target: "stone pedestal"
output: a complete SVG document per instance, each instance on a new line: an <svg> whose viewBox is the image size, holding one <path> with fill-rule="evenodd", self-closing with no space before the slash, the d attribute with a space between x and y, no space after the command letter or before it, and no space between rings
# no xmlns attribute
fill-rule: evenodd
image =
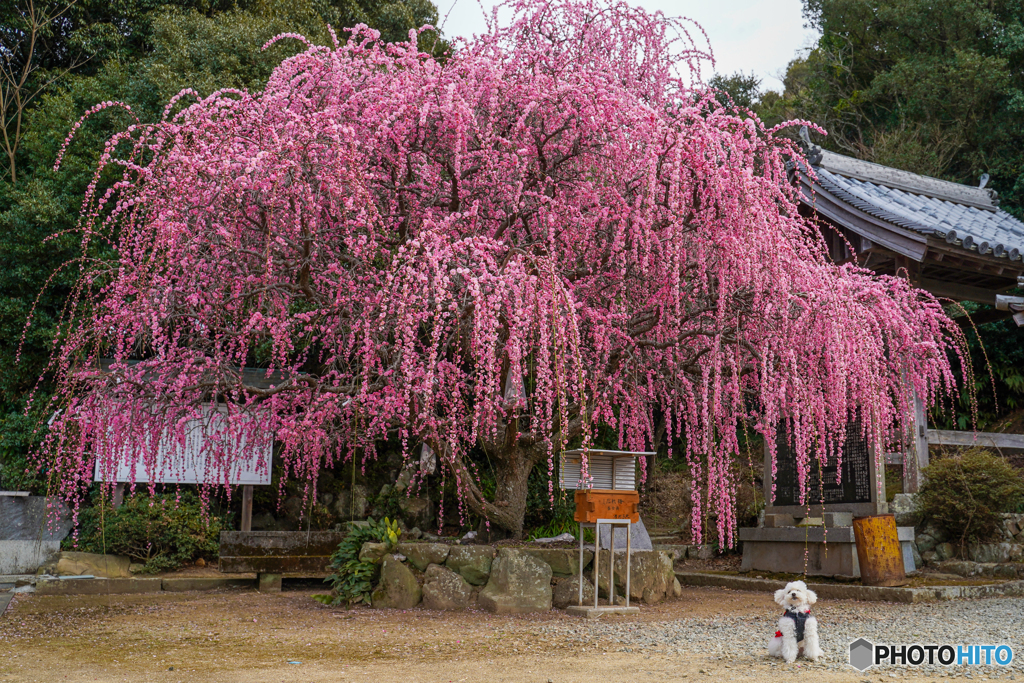
<svg viewBox="0 0 1024 683"><path fill-rule="evenodd" d="M742 571L756 570L760 571L803 574L805 570L805 546L807 551L806 564L806 575L853 578L860 578L860 571L852 526L827 528L811 527L739 528L739 539L743 544ZM911 549L915 536L913 527L897 527L898 535L903 551L905 571L910 572L916 570Z"/></svg>

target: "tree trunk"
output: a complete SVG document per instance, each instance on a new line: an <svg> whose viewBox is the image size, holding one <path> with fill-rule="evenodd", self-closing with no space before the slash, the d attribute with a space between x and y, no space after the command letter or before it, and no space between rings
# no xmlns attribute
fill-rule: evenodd
<svg viewBox="0 0 1024 683"><path fill-rule="evenodd" d="M519 540L523 536L529 476L539 460L538 450L518 445L504 445L499 449L488 453L496 481L496 489L493 501L487 500L477 486L474 478L470 476L463 465L463 480L468 482L466 494L468 503L473 512L484 517L491 526L497 526L508 531L513 539Z"/></svg>

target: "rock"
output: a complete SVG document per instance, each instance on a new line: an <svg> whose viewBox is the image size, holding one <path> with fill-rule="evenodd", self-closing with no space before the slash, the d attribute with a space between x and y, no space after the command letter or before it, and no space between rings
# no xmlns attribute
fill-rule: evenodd
<svg viewBox="0 0 1024 683"><path fill-rule="evenodd" d="M200 557L201 558L196 559L195 564L196 567L204 567L206 566L206 562L204 558Z"/></svg>
<svg viewBox="0 0 1024 683"><path fill-rule="evenodd" d="M1010 543L989 543L985 544L972 544L969 548L969 556L973 561L983 563L997 563L1010 561L1012 549Z"/></svg>
<svg viewBox="0 0 1024 683"><path fill-rule="evenodd" d="M1020 562L1024 561L1024 544L1010 544L1010 562Z"/></svg>
<svg viewBox="0 0 1024 683"><path fill-rule="evenodd" d="M630 569L630 599L641 599L652 604L659 602L674 590L675 576L671 559L666 553L659 551L640 551L632 553ZM598 575L598 587L601 595L607 597L608 593L608 553L602 549ZM617 593L622 595L625 585L625 553L616 553L615 562L615 584Z"/></svg>
<svg viewBox="0 0 1024 683"><path fill-rule="evenodd" d="M936 554L939 562L951 559L955 557L956 553L955 547L950 543L946 542L936 545L934 551Z"/></svg>
<svg viewBox="0 0 1024 683"><path fill-rule="evenodd" d="M387 556L383 559L379 586L372 592L371 603L374 608L411 609L421 602L422 591L411 570L391 556Z"/></svg>
<svg viewBox="0 0 1024 683"><path fill-rule="evenodd" d="M494 556L494 548L490 546L460 546L450 546L450 551L445 563L447 567L461 574L470 584L480 586L486 584L491 570L492 560Z"/></svg>
<svg viewBox="0 0 1024 683"><path fill-rule="evenodd" d="M479 604L483 609L500 614L524 613L550 610L552 602L551 569L549 565L520 550L505 548L501 548L490 570L490 576L486 586L479 595Z"/></svg>
<svg viewBox="0 0 1024 683"><path fill-rule="evenodd" d="M649 535L641 518L637 522L631 525L630 536L630 543L632 551L652 550L653 546ZM616 549L625 549L626 545L626 529L622 527L615 528L614 539ZM600 543L602 548L609 548L612 537L611 532L611 527L607 526L602 526Z"/></svg>
<svg viewBox="0 0 1024 683"><path fill-rule="evenodd" d="M473 594L473 590L469 583L461 576L451 570L436 564L430 564L426 570L422 591L424 608L442 610L463 610L469 607Z"/></svg>
<svg viewBox="0 0 1024 683"><path fill-rule="evenodd" d="M464 535L460 541L460 543L465 544L473 544L476 542L478 534L476 531L469 531Z"/></svg>
<svg viewBox="0 0 1024 683"><path fill-rule="evenodd" d="M422 537L423 533L418 527L414 527L406 533L406 537L414 540L418 540Z"/></svg>
<svg viewBox="0 0 1024 683"><path fill-rule="evenodd" d="M924 553L933 550L938 543L938 542L932 535L925 533L923 533L916 536L915 541L916 548L919 552Z"/></svg>
<svg viewBox="0 0 1024 683"><path fill-rule="evenodd" d="M408 557L410 563L419 571L425 571L430 564L443 565L448 558L450 550L450 546L444 544L428 543L398 543L397 550Z"/></svg>
<svg viewBox="0 0 1024 683"><path fill-rule="evenodd" d="M545 544L561 542L575 542L576 538L573 534L566 532L554 537L537 538L533 540L533 543Z"/></svg>
<svg viewBox="0 0 1024 683"><path fill-rule="evenodd" d="M672 590L672 596L675 598L680 598L682 595L682 588L680 583L677 578L674 578Z"/></svg>
<svg viewBox="0 0 1024 683"><path fill-rule="evenodd" d="M936 564L941 561L939 558L937 553L933 550L931 551L927 551L921 554L922 565L931 565Z"/></svg>
<svg viewBox="0 0 1024 683"><path fill-rule="evenodd" d="M940 564L940 567L943 571L965 577L980 576L983 572L983 568L979 563L975 562L959 560L948 560Z"/></svg>
<svg viewBox="0 0 1024 683"><path fill-rule="evenodd" d="M487 524L486 520L482 520L476 531L475 542L482 544L491 545L503 540L510 538L509 532L495 524Z"/></svg>
<svg viewBox="0 0 1024 683"><path fill-rule="evenodd" d="M129 566L129 571L132 575L136 574L145 572L145 565L141 563L131 563Z"/></svg>
<svg viewBox="0 0 1024 683"><path fill-rule="evenodd" d="M549 565L555 577L565 577L574 575L579 572L579 549L528 548L522 550ZM593 550L584 550L583 557L584 572L591 563L593 556Z"/></svg>
<svg viewBox="0 0 1024 683"><path fill-rule="evenodd" d="M895 495L893 500L889 505L889 511L894 515L897 526L915 526L920 520L920 515L917 510L916 494L908 494L900 493Z"/></svg>
<svg viewBox="0 0 1024 683"><path fill-rule="evenodd" d="M333 494L329 493L322 493L320 497L321 503L323 505L326 507L330 507L335 498Z"/></svg>
<svg viewBox="0 0 1024 683"><path fill-rule="evenodd" d="M433 502L427 496L411 497L402 495L398 501L398 506L404 517L411 525L419 527L427 527L434 523L435 518Z"/></svg>
<svg viewBox="0 0 1024 683"><path fill-rule="evenodd" d="M583 605L594 605L594 586L586 577L574 576L560 580L554 587L552 593L552 604L559 609L564 609L569 606L579 604L579 585L582 580L583 586Z"/></svg>
<svg viewBox="0 0 1024 683"><path fill-rule="evenodd" d="M939 528L929 524L922 531L922 533L927 534L936 539L937 543L943 543L950 540L947 533Z"/></svg>
<svg viewBox="0 0 1024 683"><path fill-rule="evenodd" d="M58 576L92 575L97 577L114 578L127 578L131 576L130 568L131 560L126 556L108 555L80 552L62 552L57 562L53 573Z"/></svg>
<svg viewBox="0 0 1024 683"><path fill-rule="evenodd" d="M359 560L362 562L369 562L375 564L380 563L389 550L387 544L370 542L365 542L362 547L359 554Z"/></svg>
<svg viewBox="0 0 1024 683"><path fill-rule="evenodd" d="M696 559L705 560L713 558L714 554L713 548L709 545L692 545L688 547L687 556L690 559Z"/></svg>
<svg viewBox="0 0 1024 683"><path fill-rule="evenodd" d="M273 515L268 512L265 512L253 515L251 523L252 530L257 531L266 531L275 530L276 521Z"/></svg>
<svg viewBox="0 0 1024 683"><path fill-rule="evenodd" d="M914 566L918 568L923 566L923 558L915 545L912 542L910 545L914 561Z"/></svg>

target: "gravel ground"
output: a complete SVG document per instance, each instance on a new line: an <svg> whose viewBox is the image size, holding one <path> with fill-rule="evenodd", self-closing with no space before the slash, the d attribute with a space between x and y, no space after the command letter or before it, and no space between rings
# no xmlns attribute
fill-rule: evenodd
<svg viewBox="0 0 1024 683"><path fill-rule="evenodd" d="M896 677L952 677L974 679L1024 680L1024 598L996 598L991 599L908 605L854 602L818 604L813 610L818 620L821 645L826 655L818 665L802 659L796 660L802 669L851 672L847 659L849 643L862 637L874 643L895 644L1008 644L1014 649L1014 659L1009 666L945 666L937 665L873 667L864 673L868 681ZM777 617L768 613L763 616L729 615L716 618L698 617L659 622L603 622L599 620L548 624L541 629L544 633L563 637L584 647L606 652L642 652L670 654L702 653L719 662L722 667L740 670L745 666L775 662L780 669L796 667L768 657L766 651L767 642L777 627Z"/></svg>

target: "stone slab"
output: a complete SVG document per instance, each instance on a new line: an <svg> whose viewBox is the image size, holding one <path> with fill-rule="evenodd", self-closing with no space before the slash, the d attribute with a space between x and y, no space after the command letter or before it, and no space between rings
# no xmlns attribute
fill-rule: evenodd
<svg viewBox="0 0 1024 683"><path fill-rule="evenodd" d="M36 585L36 593L40 595L93 595L153 593L162 591L162 578L94 578L92 579L55 579L37 580Z"/></svg>
<svg viewBox="0 0 1024 683"><path fill-rule="evenodd" d="M14 596L14 593L2 593L0 596L0 617L2 617Z"/></svg>
<svg viewBox="0 0 1024 683"><path fill-rule="evenodd" d="M818 527L797 528L739 528L739 537L743 544L742 572L754 570L802 574L806 571L807 575L860 578L860 570L852 527L837 527L829 529ZM916 570L912 546L915 536L914 527L898 527L897 532L904 558L904 570L908 573Z"/></svg>
<svg viewBox="0 0 1024 683"><path fill-rule="evenodd" d="M859 563L854 543L834 541L830 538L828 543L801 542L744 541L741 571L749 571L753 570L802 574L806 571L810 575L856 578L860 576Z"/></svg>
<svg viewBox="0 0 1024 683"><path fill-rule="evenodd" d="M29 496L0 496L0 540L43 541L61 541L70 531L72 523L70 510L57 497Z"/></svg>
<svg viewBox="0 0 1024 683"><path fill-rule="evenodd" d="M0 574L10 574L35 573L41 565L45 564L56 558L60 553L60 541L10 540L1 540L0 545Z"/></svg>
<svg viewBox="0 0 1024 683"><path fill-rule="evenodd" d="M605 615L610 614L630 615L639 614L639 608L634 606L627 607L623 606L597 606L599 607L571 605L565 609L567 614L589 618L598 618Z"/></svg>
<svg viewBox="0 0 1024 683"><path fill-rule="evenodd" d="M179 578L162 578L162 590L171 592L202 591L229 588L252 588L256 586L256 579L233 577L226 578L216 577L183 577Z"/></svg>
<svg viewBox="0 0 1024 683"><path fill-rule="evenodd" d="M1024 581L1009 581L1004 583L978 586L933 586L916 588L904 587L874 587L838 584L825 584L809 583L808 588L814 590L819 599L848 599L861 601L915 603L942 601L958 599L1024 595ZM785 585L780 581L694 572L677 572L676 577L682 585L697 587L718 587L737 590L771 593Z"/></svg>
<svg viewBox="0 0 1024 683"><path fill-rule="evenodd" d="M637 522L632 524L630 543L632 551L653 550L653 545L649 535L644 525L642 518L638 518ZM624 551L626 546L626 528L619 527L614 530L615 549ZM608 525L601 526L601 537L600 541L602 549L606 549L610 547L611 535L610 536L611 529Z"/></svg>
<svg viewBox="0 0 1024 683"><path fill-rule="evenodd" d="M740 541L751 541L817 543L825 542L832 543L855 543L855 538L852 526L826 528L822 527L791 527L769 528L743 527L738 530ZM897 533L899 541L915 541L914 527L897 527Z"/></svg>
<svg viewBox="0 0 1024 683"><path fill-rule="evenodd" d="M299 531L254 531L250 532L224 531L220 535L219 570L226 573L248 573L322 572L328 569L330 557L348 532L318 531L313 532Z"/></svg>

